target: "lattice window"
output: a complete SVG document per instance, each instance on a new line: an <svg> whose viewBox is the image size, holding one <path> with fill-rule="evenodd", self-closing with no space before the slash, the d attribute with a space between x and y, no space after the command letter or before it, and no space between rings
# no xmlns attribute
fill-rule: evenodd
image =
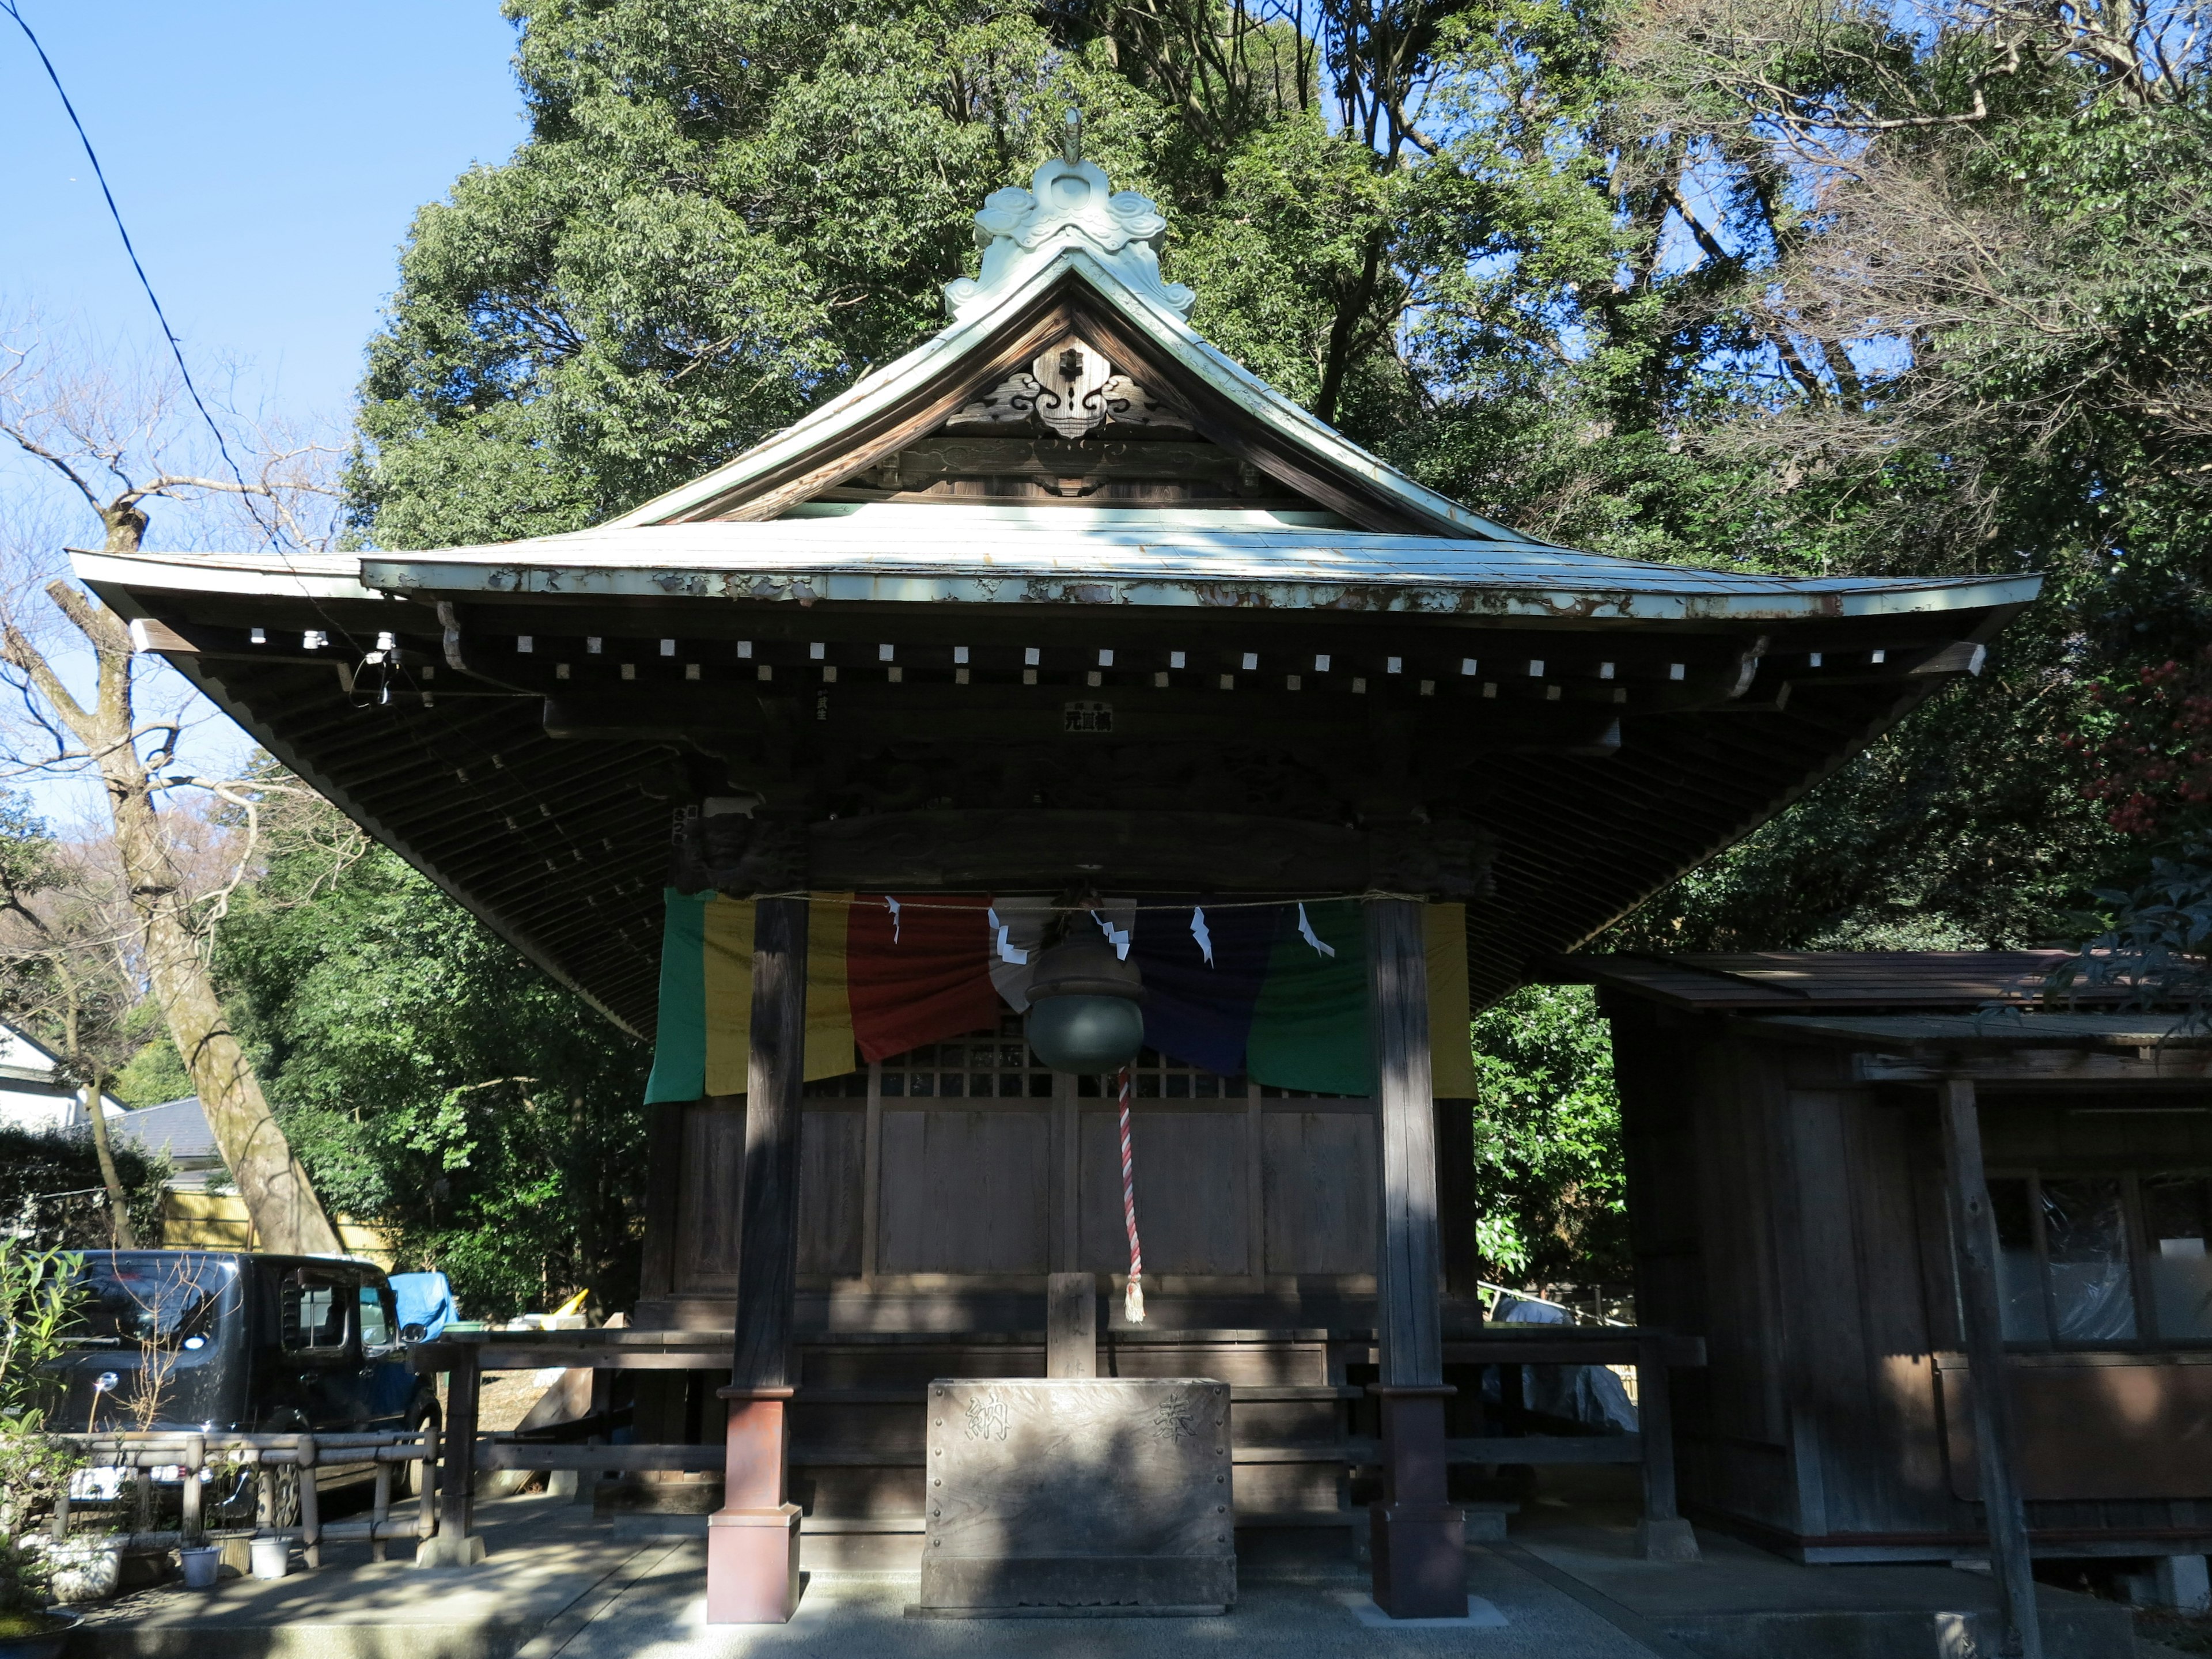
<svg viewBox="0 0 2212 1659"><path fill-rule="evenodd" d="M1049 1098L1053 1093L1052 1073L1038 1061L1025 1043L1020 1016L1002 1017L997 1030L979 1030L959 1039L920 1048L882 1062L881 1097L912 1099Z"/></svg>
<svg viewBox="0 0 2212 1659"><path fill-rule="evenodd" d="M1225 1077L1168 1058L1148 1048L1141 1051L1133 1066L1133 1097L1138 1099L1243 1099L1249 1090L1243 1077ZM1112 1077L1079 1077L1077 1092L1080 1097L1093 1098L1114 1096L1118 1087Z"/></svg>

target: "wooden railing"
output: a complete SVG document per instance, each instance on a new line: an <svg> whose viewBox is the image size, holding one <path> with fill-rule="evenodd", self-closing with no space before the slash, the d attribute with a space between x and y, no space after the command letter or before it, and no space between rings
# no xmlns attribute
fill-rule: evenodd
<svg viewBox="0 0 2212 1659"><path fill-rule="evenodd" d="M177 1531L137 1531L114 1535L123 1547L168 1548L200 1544L210 1537L281 1537L302 1543L310 1566L319 1566L324 1542L368 1541L374 1560L384 1560L388 1540L430 1538L438 1532L434 1500L440 1438L435 1431L260 1434L158 1431L54 1436L84 1456L88 1468L144 1471L176 1468L181 1477L181 1522ZM252 1528L205 1528L204 1474L289 1468L298 1470L298 1524L278 1525L271 1510L270 1482L263 1480ZM374 1464L374 1489L369 1516L324 1522L314 1472L320 1468ZM418 1465L415 1514L392 1514L393 1470L405 1462ZM52 1533L58 1542L67 1538L75 1505L67 1493L56 1501Z"/></svg>

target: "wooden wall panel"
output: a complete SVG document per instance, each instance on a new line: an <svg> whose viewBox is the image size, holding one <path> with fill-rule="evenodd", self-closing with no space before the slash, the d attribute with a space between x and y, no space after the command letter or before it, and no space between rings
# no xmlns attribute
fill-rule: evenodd
<svg viewBox="0 0 2212 1659"><path fill-rule="evenodd" d="M2212 1499L2212 1363L2170 1357L2095 1355L2021 1357L2009 1365L2020 1449L2020 1480L2026 1498L2041 1500ZM1971 1372L1958 1357L1945 1356L1941 1374L1953 1491L1962 1500L1978 1500L1979 1481L1973 1430Z"/></svg>
<svg viewBox="0 0 2212 1659"><path fill-rule="evenodd" d="M799 1187L799 1273L806 1275L857 1276L862 1268L864 1154L866 1117L864 1107L828 1109L809 1103L803 1115Z"/></svg>
<svg viewBox="0 0 2212 1659"><path fill-rule="evenodd" d="M738 1245L738 1214L743 1163L744 1116L742 1097L692 1103L683 1108L682 1153L673 1269L675 1294L735 1294Z"/></svg>
<svg viewBox="0 0 2212 1659"><path fill-rule="evenodd" d="M1237 1275L1249 1273L1249 1204L1250 1200L1245 1104L1239 1099L1223 1110L1131 1111L1137 1209L1145 1267L1148 1274ZM1078 1271L1126 1273L1128 1255L1123 1213L1117 1113L1083 1112L1079 1119L1080 1192Z"/></svg>
<svg viewBox="0 0 2212 1659"><path fill-rule="evenodd" d="M1881 1486L1881 1528L1894 1530L1941 1529L1949 1522L1930 1322L1916 1170L1929 1154L1917 1105L1862 1089L1850 1096L1849 1155L1857 1173L1853 1193L1863 1297L1860 1310L1872 1393L1869 1406L1875 1449L1871 1474Z"/></svg>
<svg viewBox="0 0 2212 1659"><path fill-rule="evenodd" d="M1267 1273L1370 1274L1375 1272L1377 1190L1376 1126L1370 1111L1268 1110L1263 1123L1263 1176L1266 1212L1267 1270Z"/></svg>
<svg viewBox="0 0 2212 1659"><path fill-rule="evenodd" d="M1044 1273L1048 1272L1049 1111L1042 1102L1039 1109L886 1109L882 1114L881 1270L890 1273Z"/></svg>
<svg viewBox="0 0 2212 1659"><path fill-rule="evenodd" d="M1765 1085L1756 1094L1774 1105L1771 1175L1778 1280L1782 1292L1780 1365L1788 1394L1789 1424L1799 1490L1796 1529L1808 1535L1879 1528L1884 1506L1863 1316L1866 1294L1853 1189L1859 1178L1847 1126L1850 1097L1834 1091L1787 1087L1784 1080L1784 1054L1771 1047L1747 1045L1741 1064Z"/></svg>
<svg viewBox="0 0 2212 1659"><path fill-rule="evenodd" d="M743 1165L744 1115L742 1097L694 1103L683 1106L672 1261L673 1292L678 1295L731 1295L736 1289L738 1247L738 1210ZM801 1119L799 1272L811 1274L853 1275L860 1272L862 1153L866 1115L858 1109L823 1109L809 1104Z"/></svg>

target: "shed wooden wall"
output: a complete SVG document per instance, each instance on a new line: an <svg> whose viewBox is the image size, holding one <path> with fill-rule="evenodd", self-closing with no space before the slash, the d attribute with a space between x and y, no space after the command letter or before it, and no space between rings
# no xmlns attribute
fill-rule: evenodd
<svg viewBox="0 0 2212 1659"><path fill-rule="evenodd" d="M1932 1103L1852 1083L1844 1054L1722 1038L1714 1029L1618 996L1608 1000L1629 1146L1632 1218L1642 1322L1705 1335L1710 1365L1675 1376L1682 1498L1698 1510L1798 1550L1903 1548L1951 1532L1961 1520L1945 1474L1935 1356L1958 1346Z"/></svg>
<svg viewBox="0 0 2212 1659"><path fill-rule="evenodd" d="M1981 1535L1965 1407L1964 1370L1932 1092L1855 1082L1848 1051L1732 1036L1720 1024L1613 992L1604 998L1622 1094L1640 1322L1706 1337L1709 1367L1674 1374L1680 1488L1687 1511L1808 1559L1942 1559L1977 1549ZM2191 1423L2212 1434L2212 1391L2193 1387L2212 1354L2018 1353L2008 1362L2025 1422L2046 1422L2049 1443L2022 1447L2039 1551L2113 1553L2194 1550L2212 1535L2212 1502L2187 1497L2037 1498L2039 1471L2079 1468L2083 1445L2109 1470L2134 1443L2091 1411L2060 1408L2085 1371L2126 1378L2167 1407L2205 1396ZM2067 1129L2051 1101L1991 1096L1983 1115L1990 1167L2053 1158L2067 1168L2165 1155L2212 1167L2212 1132L2185 1119L2145 1119L2149 1142L2122 1151L2110 1127L2097 1145ZM2135 1461L2139 1490L2192 1481L2175 1449Z"/></svg>

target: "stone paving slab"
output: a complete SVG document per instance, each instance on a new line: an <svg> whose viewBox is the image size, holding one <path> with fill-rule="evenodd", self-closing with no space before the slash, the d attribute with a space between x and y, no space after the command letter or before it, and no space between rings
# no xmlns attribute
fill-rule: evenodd
<svg viewBox="0 0 2212 1659"><path fill-rule="evenodd" d="M1548 1565L1578 1580L1707 1659L1924 1659L1938 1652L1994 1650L1996 1588L1987 1574L1959 1571L1941 1565L1800 1565L1703 1528L1697 1532L1704 1559L1692 1564L1654 1563L1636 1557L1632 1527L1553 1522L1521 1531L1517 1545ZM2046 1652L2069 1659L2136 1659L2132 1613L2124 1606L2043 1585L2038 1592Z"/></svg>
<svg viewBox="0 0 2212 1659"><path fill-rule="evenodd" d="M679 1541L635 1583L566 1632L547 1631L519 1659L1186 1659L1196 1654L1232 1659L1651 1659L1651 1651L1581 1605L1502 1559L1479 1553L1469 1557L1469 1591L1498 1614L1502 1624L1376 1628L1360 1620L1345 1595L1364 1589L1364 1578L1348 1573L1245 1583L1231 1613L1216 1617L994 1620L917 1620L903 1614L916 1593L914 1575L818 1575L810 1578L799 1613L790 1625L773 1627L711 1626L704 1622L704 1547Z"/></svg>
<svg viewBox="0 0 2212 1659"><path fill-rule="evenodd" d="M410 1542L393 1542L386 1564L370 1563L368 1545L326 1546L323 1569L307 1571L295 1556L295 1572L281 1581L232 1577L204 1592L168 1585L82 1609L86 1621L73 1638L69 1659L506 1659L638 1553L637 1545L615 1543L586 1511L557 1498L514 1498L479 1507L479 1526L489 1553L483 1565L464 1569L417 1569Z"/></svg>

